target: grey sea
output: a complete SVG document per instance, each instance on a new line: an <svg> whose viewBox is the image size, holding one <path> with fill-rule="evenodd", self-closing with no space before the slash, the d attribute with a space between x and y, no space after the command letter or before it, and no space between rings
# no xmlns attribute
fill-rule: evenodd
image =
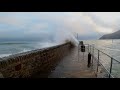
<svg viewBox="0 0 120 90"><path fill-rule="evenodd" d="M0 58L15 54L16 54L29 51L37 49L40 49L46 47L50 47L57 44L54 43L48 42L43 42L29 41L11 41L7 42L9 41L5 42L1 41L3 42L0 42Z"/></svg>

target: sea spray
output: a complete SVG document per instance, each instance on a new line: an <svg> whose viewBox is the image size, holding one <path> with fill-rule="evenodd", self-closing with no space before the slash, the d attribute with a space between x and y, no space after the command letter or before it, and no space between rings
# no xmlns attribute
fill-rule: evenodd
<svg viewBox="0 0 120 90"><path fill-rule="evenodd" d="M51 47L54 46L65 43L70 42L75 46L78 46L78 42L79 43L77 39L75 38L74 34L70 31L62 29L57 29L56 32L55 32L51 35L53 35L53 38L49 38L46 42L46 39L44 42L40 42L36 43L35 47L36 49L39 48Z"/></svg>
<svg viewBox="0 0 120 90"><path fill-rule="evenodd" d="M55 42L37 42L35 46L33 46L37 49L41 48L50 47L57 45L59 44Z"/></svg>
<svg viewBox="0 0 120 90"><path fill-rule="evenodd" d="M79 42L78 41L72 33L73 32L71 32L67 30L57 30L54 37L54 42L58 43L59 44L63 43L70 42L75 46L78 46Z"/></svg>

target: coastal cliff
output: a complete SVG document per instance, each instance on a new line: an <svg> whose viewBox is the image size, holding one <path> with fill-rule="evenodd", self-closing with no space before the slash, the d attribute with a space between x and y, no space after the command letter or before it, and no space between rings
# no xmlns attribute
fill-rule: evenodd
<svg viewBox="0 0 120 90"><path fill-rule="evenodd" d="M119 30L115 32L110 34L103 35L100 39L120 39L120 30Z"/></svg>

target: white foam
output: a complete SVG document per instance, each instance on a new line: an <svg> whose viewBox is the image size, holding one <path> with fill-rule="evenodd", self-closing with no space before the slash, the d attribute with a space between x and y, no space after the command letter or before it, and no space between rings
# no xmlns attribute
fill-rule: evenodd
<svg viewBox="0 0 120 90"><path fill-rule="evenodd" d="M37 48L35 49L42 48L54 46L59 44L58 43L52 42L43 42L45 43L38 42L36 46L35 44L35 48Z"/></svg>
<svg viewBox="0 0 120 90"><path fill-rule="evenodd" d="M13 54L0 54L0 58L5 57Z"/></svg>
<svg viewBox="0 0 120 90"><path fill-rule="evenodd" d="M18 53L20 53L24 52L31 51L30 49L26 49L24 48L23 50Z"/></svg>
<svg viewBox="0 0 120 90"><path fill-rule="evenodd" d="M10 54L0 54L0 58L7 57L7 56L14 55L12 53ZM32 51L24 48L22 51L16 53L14 54L21 53L29 51Z"/></svg>

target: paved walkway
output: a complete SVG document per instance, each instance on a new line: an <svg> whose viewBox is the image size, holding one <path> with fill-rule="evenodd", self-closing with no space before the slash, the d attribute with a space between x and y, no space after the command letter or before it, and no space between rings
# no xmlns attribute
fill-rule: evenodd
<svg viewBox="0 0 120 90"><path fill-rule="evenodd" d="M79 61L78 58L78 48L76 48L78 47L74 48L70 51L72 52L69 52L68 56L64 57L63 60L61 60L55 69L55 71L54 69L48 77L49 78L96 78L95 71L96 73L96 67L95 65L97 64L95 64L89 68L87 66L88 54L86 51L84 54L84 61L83 58L83 54L81 51L79 54ZM94 63L96 63L95 61Z"/></svg>

